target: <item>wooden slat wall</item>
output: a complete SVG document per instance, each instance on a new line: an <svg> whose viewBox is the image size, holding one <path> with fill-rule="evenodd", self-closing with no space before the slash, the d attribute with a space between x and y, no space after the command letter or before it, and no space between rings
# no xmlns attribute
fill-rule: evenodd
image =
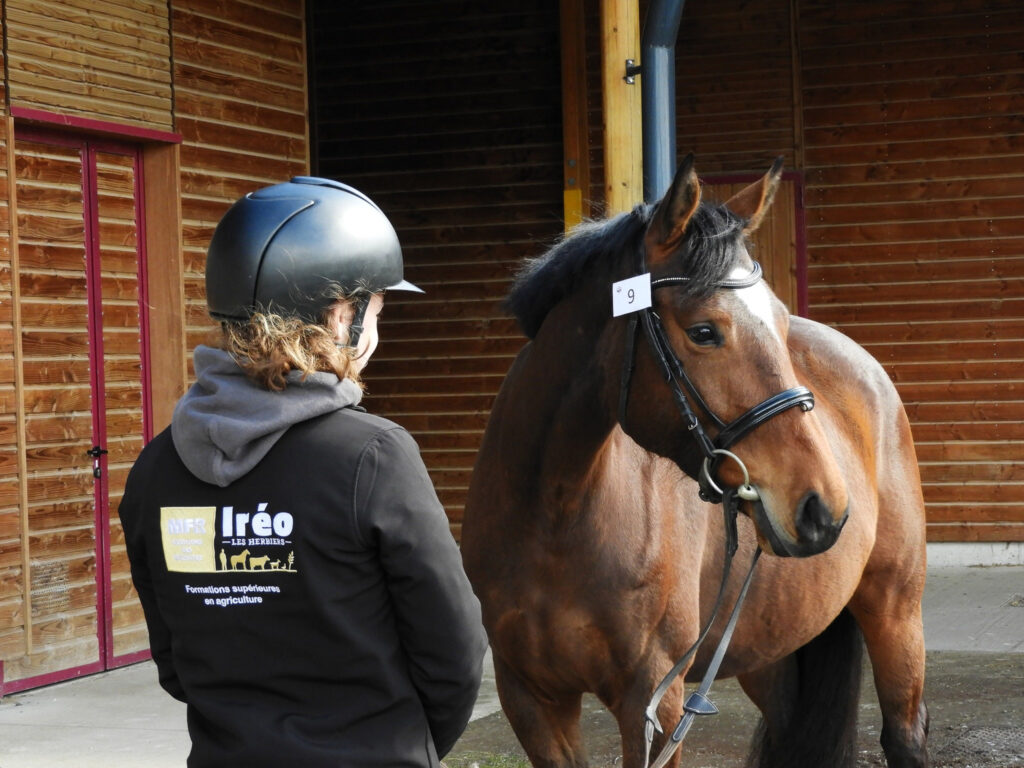
<svg viewBox="0 0 1024 768"><path fill-rule="evenodd" d="M699 175L741 171L766 171L775 157L784 155L787 169L792 169L796 161L790 11L786 0L686 0L676 50L677 149L681 156L694 151Z"/></svg>
<svg viewBox="0 0 1024 768"><path fill-rule="evenodd" d="M171 48L166 0L4 0L10 103L54 112L161 129L172 128Z"/></svg>
<svg viewBox="0 0 1024 768"><path fill-rule="evenodd" d="M806 0L800 4L801 77L805 127L811 316L836 326L866 346L885 366L908 406L922 469L931 540L1024 540L1024 217L1024 75L1024 15L1017 0L966 0L962 2L858 4Z"/></svg>
<svg viewBox="0 0 1024 768"><path fill-rule="evenodd" d="M404 0L355 4L319 0L311 5L314 37L319 173L350 183L370 195L393 220L403 245L409 279L426 288L427 296L389 295L381 328L382 342L367 370L368 408L408 427L416 437L440 497L458 534L465 492L489 408L512 358L525 341L513 322L498 306L522 257L537 254L562 230L561 164L562 160L558 3L538 0L509 5L475 4L447 0L426 4Z"/></svg>
<svg viewBox="0 0 1024 768"><path fill-rule="evenodd" d="M922 463L932 540L1024 540L1024 381L1023 230L1024 146L1021 142L1023 23L1016 0L842 5L822 0L687 0L680 40L678 73L679 151L696 151L700 173L762 172L776 154L806 175L812 316L851 334L883 361L907 402ZM491 401L523 337L497 306L520 257L536 254L561 228L561 141L557 4L536 0L510 8L442 0L427 7L412 0L341 4L318 0L320 172L352 183L374 196L391 216L405 244L410 277L428 289L428 297L389 299L380 349L367 373L369 407L413 429L456 530L472 463ZM303 0L171 0L170 8L161 0L6 0L12 104L180 132L189 349L203 339L209 324L202 301L203 254L214 225L230 202L248 190L308 171ZM23 542L17 440L10 239L4 122L0 127L0 659L24 650ZM601 199L600 93L591 89L591 182ZM134 646L132 609L117 619L121 650ZM590 72L600 49L589 39Z"/></svg>
<svg viewBox="0 0 1024 768"><path fill-rule="evenodd" d="M205 252L217 222L232 202L253 189L306 173L308 167L306 121L306 60L303 0L251 0L225 3L220 0L172 0L175 101L175 129L182 135L181 158L182 217L184 230L187 349L206 340L212 323L206 313L204 279Z"/></svg>
<svg viewBox="0 0 1024 768"><path fill-rule="evenodd" d="M4 116L0 121L0 660L24 652L25 603L24 594L24 564L22 522L20 503L20 471L18 455L17 394L15 387L15 369L11 251L11 225L9 151L9 120ZM6 83L0 80L0 96L6 97ZM0 62L4 54L0 50Z"/></svg>

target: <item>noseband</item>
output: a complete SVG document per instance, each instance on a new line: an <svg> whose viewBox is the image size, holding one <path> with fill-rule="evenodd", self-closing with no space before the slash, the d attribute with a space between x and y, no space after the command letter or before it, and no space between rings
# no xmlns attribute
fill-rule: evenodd
<svg viewBox="0 0 1024 768"><path fill-rule="evenodd" d="M719 504L723 498L722 488L714 479L724 456L732 457L745 470L742 463L728 449L758 427L788 409L798 406L804 411L810 411L814 405L814 395L804 386L794 387L769 397L728 424L712 411L687 374L682 363L672 347L660 317L651 306L630 314L621 380L618 421L624 430L632 375L635 368L635 350L638 325L642 327L657 364L670 388L677 407L704 458L698 480L701 500ZM716 288L736 290L751 287L762 279L762 269L756 260L750 274L739 278L726 279L716 284ZM651 290L685 284L691 279L684 276L669 276L651 280ZM718 431L715 438L710 437L690 405L690 398ZM758 498L756 490L747 482L737 490L741 498L754 500ZM645 274L645 257L641 249L639 274Z"/></svg>

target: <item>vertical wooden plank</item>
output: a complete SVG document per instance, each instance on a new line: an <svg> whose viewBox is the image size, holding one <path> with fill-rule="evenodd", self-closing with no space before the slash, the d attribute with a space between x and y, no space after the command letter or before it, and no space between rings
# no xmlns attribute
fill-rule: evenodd
<svg viewBox="0 0 1024 768"><path fill-rule="evenodd" d="M16 164L15 126L13 118L8 117L6 129L7 137L8 201L10 236L9 241L11 272L13 345L16 412L17 449L19 481L19 502L21 518L22 564L25 651L26 655L33 652L32 626L31 567L30 550L26 431L25 420L24 383L20 283L18 278L20 274Z"/></svg>
<svg viewBox="0 0 1024 768"><path fill-rule="evenodd" d="M0 622L0 655L9 657L20 652L24 639L22 620L24 613L24 597L20 590L24 572L23 551L23 516L19 486L23 479L18 471L20 446L17 425L17 390L14 386L13 342L0 358L4 389L4 429L8 429L13 422L14 435L10 445L5 446L5 461L3 489L5 493L4 512L0 513L0 539L3 539L0 569ZM7 193L0 202L0 222L5 217L4 231L0 236L0 267L7 271L6 282L11 280L10 266L13 218L9 190L5 188ZM6 183L11 185L10 147L12 122L8 119L0 122L0 159L0 174L6 175ZM1 287L3 300L0 320L11 324L11 339L16 332L10 307L9 287ZM0 659L0 696L4 694L5 665ZM5 87L0 82L0 98L5 94ZM13 455L13 466L7 464Z"/></svg>
<svg viewBox="0 0 1024 768"><path fill-rule="evenodd" d="M585 197L590 184L589 142L587 121L588 112L586 68L586 31L583 0L561 0L560 5L563 136L564 151L563 170L563 190L565 229L570 230L590 214L589 200Z"/></svg>
<svg viewBox="0 0 1024 768"><path fill-rule="evenodd" d="M639 36L639 12L637 0L602 0L601 9L602 35L602 74L606 203L609 216L629 210L643 200L641 88L638 82L629 85L624 78L627 58L639 62L640 55Z"/></svg>
<svg viewBox="0 0 1024 768"><path fill-rule="evenodd" d="M310 106L309 79L309 32L307 24L307 0L299 0L299 14L301 29L301 35L300 39L301 53L300 61L302 61L305 75L302 79L302 103ZM312 168L311 125L311 110L307 107L304 123L305 169Z"/></svg>
<svg viewBox="0 0 1024 768"><path fill-rule="evenodd" d="M187 384L187 374L184 318L182 309L185 305L183 278L184 271L179 146L175 145L147 145L143 151L143 165L145 200L147 283L149 300L150 366L153 429L154 434L169 426L175 403L184 394Z"/></svg>
<svg viewBox="0 0 1024 768"><path fill-rule="evenodd" d="M104 535L101 540L105 547L105 650L107 666L113 666L121 657L139 652L146 647L146 635L140 607L131 580L120 521L116 511L132 461L139 450L145 430L144 398L147 347L140 332L145 327L142 301L147 295L138 282L149 273L140 267L141 247L138 223L145 219L140 216L135 153L124 154L128 146L109 151L95 151L98 183L97 196L97 219L99 223L98 256L102 274L102 378L104 383L102 402L93 405L103 415L102 446L108 450L99 515Z"/></svg>
<svg viewBox="0 0 1024 768"><path fill-rule="evenodd" d="M802 171L804 167L803 102L802 74L801 70L799 32L799 0L790 0L789 6L790 18L790 38L792 81L793 151L795 166L796 170Z"/></svg>
<svg viewBox="0 0 1024 768"><path fill-rule="evenodd" d="M796 236L795 186L792 181L784 180L780 184L766 220L761 226L765 231L765 239L761 241L767 245L762 252L770 250L772 275L769 282L777 296L787 305L791 314L798 314L797 280L795 255L797 251Z"/></svg>

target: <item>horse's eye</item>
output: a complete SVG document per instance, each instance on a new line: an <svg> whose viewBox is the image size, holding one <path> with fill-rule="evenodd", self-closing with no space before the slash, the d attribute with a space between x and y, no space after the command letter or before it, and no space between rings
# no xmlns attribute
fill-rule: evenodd
<svg viewBox="0 0 1024 768"><path fill-rule="evenodd" d="M713 324L707 323L701 323L688 328L686 332L691 341L700 346L718 346L723 342L717 329Z"/></svg>

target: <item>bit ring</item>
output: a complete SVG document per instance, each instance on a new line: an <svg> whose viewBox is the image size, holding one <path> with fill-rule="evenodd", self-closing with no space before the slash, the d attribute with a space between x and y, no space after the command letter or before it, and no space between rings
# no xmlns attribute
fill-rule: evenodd
<svg viewBox="0 0 1024 768"><path fill-rule="evenodd" d="M760 499L758 491L750 484L749 473L744 463L736 454L724 449L713 449L711 454L724 456L731 459L737 463L743 474L744 479L743 484L737 488L737 495L742 499L750 501L756 501ZM711 457L705 457L702 467L704 478L713 490L720 495L724 495L724 491L717 485L711 476L709 468Z"/></svg>

